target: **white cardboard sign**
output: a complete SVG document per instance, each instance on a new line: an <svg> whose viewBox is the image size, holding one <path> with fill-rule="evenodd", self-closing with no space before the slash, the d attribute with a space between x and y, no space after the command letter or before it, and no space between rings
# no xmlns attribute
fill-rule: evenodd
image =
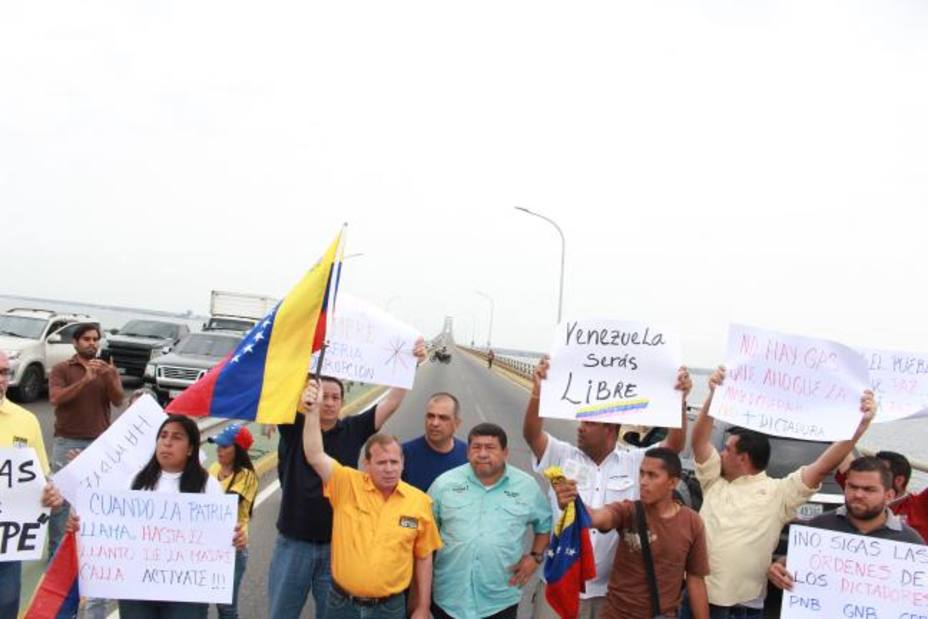
<svg viewBox="0 0 928 619"><path fill-rule="evenodd" d="M36 560L41 558L44 550L48 526L49 510L41 505L42 492L46 483L41 464L34 449L29 447L0 448L0 562L7 561Z"/></svg>
<svg viewBox="0 0 928 619"><path fill-rule="evenodd" d="M542 383L540 399L540 415L545 417L615 423L624 423L666 427L681 427L682 394L674 388L682 357L677 332L662 325L601 319L566 320L556 328L547 380Z"/></svg>
<svg viewBox="0 0 928 619"><path fill-rule="evenodd" d="M105 598L229 604L232 600L235 551L232 541L237 517L237 498L230 494L218 495L121 490L82 490L75 505L81 519L78 537L79 585L82 596Z"/></svg>
<svg viewBox="0 0 928 619"><path fill-rule="evenodd" d="M860 421L860 399L862 392L870 386L866 364L857 352L836 342L786 334L740 325L731 325L729 329L725 383L716 390L709 413L717 419L772 435L817 441L835 441L849 439L854 433Z"/></svg>
<svg viewBox="0 0 928 619"><path fill-rule="evenodd" d="M372 304L347 294L339 293L334 320L328 335L328 344L325 355L321 374L347 380L411 389L413 385L417 362L413 352L419 333L414 329ZM316 373L318 362L318 354L313 357L312 368Z"/></svg>
<svg viewBox="0 0 928 619"><path fill-rule="evenodd" d="M790 529L787 568L794 580L793 591L783 591L781 619L831 618L852 617L866 619L917 619L928 616L928 547L924 546L803 526L793 525Z"/></svg>
<svg viewBox="0 0 928 619"><path fill-rule="evenodd" d="M920 417L928 415L928 354L921 354L897 351L874 349L859 349L869 368L871 385L879 404L879 413L874 419L874 423L884 423L912 417Z"/></svg>
<svg viewBox="0 0 928 619"><path fill-rule="evenodd" d="M152 397L145 395L134 403L98 438L62 469L53 475L55 485L68 502L75 504L79 491L86 489L109 488L125 488L130 486L132 478L147 464L154 452L158 429L167 416Z"/></svg>

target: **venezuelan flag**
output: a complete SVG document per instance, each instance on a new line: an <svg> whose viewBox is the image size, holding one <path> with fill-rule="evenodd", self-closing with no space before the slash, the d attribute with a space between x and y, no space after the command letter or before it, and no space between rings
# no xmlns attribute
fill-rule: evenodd
<svg viewBox="0 0 928 619"><path fill-rule="evenodd" d="M195 416L211 416L249 420L271 424L293 422L313 352L324 345L326 314L331 313L337 288L343 249L340 233L321 259L274 309L270 314L249 331L232 353L168 405L166 412Z"/></svg>
<svg viewBox="0 0 928 619"><path fill-rule="evenodd" d="M579 495L573 503L569 504L556 524L550 541L544 566L545 588L545 598L553 610L563 619L576 619L579 613L580 593L585 591L585 581L596 577L596 567L589 532L592 521ZM558 467L552 467L545 471L545 476L552 480L563 475Z"/></svg>
<svg viewBox="0 0 928 619"><path fill-rule="evenodd" d="M32 601L24 616L24 619L69 619L77 615L80 599L78 583L78 560L75 534L73 531L66 534L37 588Z"/></svg>

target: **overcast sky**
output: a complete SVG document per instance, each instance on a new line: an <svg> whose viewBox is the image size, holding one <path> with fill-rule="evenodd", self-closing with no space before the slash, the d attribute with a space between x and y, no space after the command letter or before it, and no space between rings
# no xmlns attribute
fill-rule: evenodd
<svg viewBox="0 0 928 619"><path fill-rule="evenodd" d="M0 5L0 199L3 216L3 293L205 313L211 288L282 295L319 256L342 222L349 222L348 252L364 252L345 264L345 289L388 308L430 336L453 314L459 340L486 340L489 304L476 289L495 299L493 344L537 350L548 349L556 316L560 245L551 225L512 209L521 204L558 220L567 238L565 316L595 315L677 324L684 335L684 355L693 366L721 362L727 325L733 321L863 345L928 351L924 260L928 197L928 4L920 0L648 2L154 2L5 2Z"/></svg>

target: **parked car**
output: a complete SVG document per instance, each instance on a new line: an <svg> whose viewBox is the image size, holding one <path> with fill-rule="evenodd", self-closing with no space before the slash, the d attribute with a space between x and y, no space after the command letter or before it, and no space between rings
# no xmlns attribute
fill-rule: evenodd
<svg viewBox="0 0 928 619"><path fill-rule="evenodd" d="M206 331L187 335L171 352L156 358L146 365L143 378L145 382L150 384L159 401L163 405L175 398L185 389L203 376L233 350L243 337L242 333L234 331Z"/></svg>
<svg viewBox="0 0 928 619"><path fill-rule="evenodd" d="M92 323L99 329L99 324L87 315L57 312L52 310L32 308L13 308L0 315L0 348L6 352L10 360L12 374L10 382L11 396L19 402L27 403L36 400L47 387L47 379L51 369L54 365L69 358L75 354L72 340L75 329L81 324Z"/></svg>
<svg viewBox="0 0 928 619"><path fill-rule="evenodd" d="M112 335L109 335L101 347L101 358L106 361L112 359L121 374L141 378L149 361L172 349L181 339L190 333L189 327L181 323L148 319L144 320L130 320L119 330L114 330Z"/></svg>

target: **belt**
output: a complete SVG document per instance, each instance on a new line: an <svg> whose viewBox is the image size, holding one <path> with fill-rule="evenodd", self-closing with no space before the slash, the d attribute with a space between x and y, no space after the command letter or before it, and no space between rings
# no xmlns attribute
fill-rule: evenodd
<svg viewBox="0 0 928 619"><path fill-rule="evenodd" d="M333 590L353 603L360 606L369 607L374 607L386 602L399 594L393 594L388 596L376 598L370 597L364 597L354 596L339 585L333 579L332 584Z"/></svg>

